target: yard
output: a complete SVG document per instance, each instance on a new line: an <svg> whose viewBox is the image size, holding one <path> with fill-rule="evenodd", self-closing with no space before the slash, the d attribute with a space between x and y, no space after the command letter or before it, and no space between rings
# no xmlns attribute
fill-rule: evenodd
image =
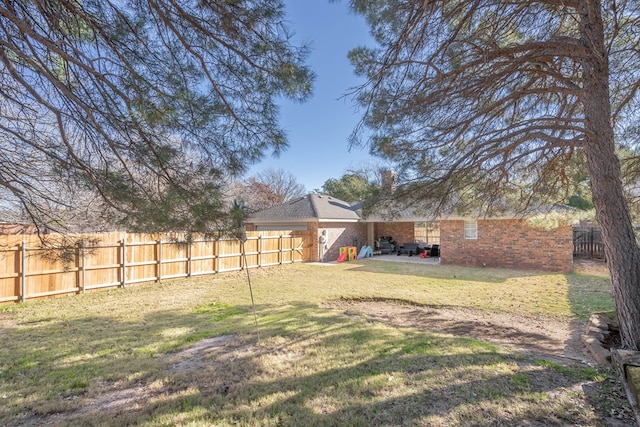
<svg viewBox="0 0 640 427"><path fill-rule="evenodd" d="M591 275L566 275L365 260L329 266L298 264L249 271L257 310L252 311L246 271L117 289L0 308L0 425L217 425L361 426L388 425L468 426L473 425L570 425L593 426L636 425L615 370L596 367L577 340L590 313L613 309L608 279Z"/></svg>

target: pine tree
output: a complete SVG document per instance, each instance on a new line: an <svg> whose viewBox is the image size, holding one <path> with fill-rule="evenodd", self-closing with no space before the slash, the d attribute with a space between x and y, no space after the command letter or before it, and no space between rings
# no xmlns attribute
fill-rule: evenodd
<svg viewBox="0 0 640 427"><path fill-rule="evenodd" d="M638 181L637 156L626 157L622 168L615 148L623 146L631 153L636 152L640 70L639 5L635 1L549 0L515 2L495 0L448 1L353 0L353 9L366 16L380 49L357 48L349 54L357 72L368 79L356 92L358 102L367 109L361 126L370 128L374 134L368 141L373 151L395 162L399 166L397 195L412 199L433 199L436 206L489 213L508 207L522 209L538 204L568 200L576 165L583 165L588 174L597 219L602 232L624 346L640 351L640 249L637 243L622 181ZM353 143L359 143L357 131Z"/></svg>

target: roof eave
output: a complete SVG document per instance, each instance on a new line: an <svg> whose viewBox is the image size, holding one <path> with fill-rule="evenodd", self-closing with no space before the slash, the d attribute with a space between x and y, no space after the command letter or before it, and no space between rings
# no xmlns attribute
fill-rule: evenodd
<svg viewBox="0 0 640 427"><path fill-rule="evenodd" d="M315 218L308 218L286 219L255 219L249 218L244 222L254 224L273 224L296 223L303 223L314 222L318 220Z"/></svg>

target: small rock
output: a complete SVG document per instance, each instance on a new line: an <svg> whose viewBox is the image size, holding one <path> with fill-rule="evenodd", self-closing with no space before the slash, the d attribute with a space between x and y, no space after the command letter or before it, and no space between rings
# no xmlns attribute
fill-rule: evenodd
<svg viewBox="0 0 640 427"><path fill-rule="evenodd" d="M607 332L610 328L609 327L612 322L608 318L604 316L599 314L596 314L591 316L587 325L587 332L589 328L589 327L593 326L603 330Z"/></svg>
<svg viewBox="0 0 640 427"><path fill-rule="evenodd" d="M603 343L605 339L603 334L600 332L601 330L597 328L589 328L586 334L587 335L592 337L599 341L601 343Z"/></svg>
<svg viewBox="0 0 640 427"><path fill-rule="evenodd" d="M582 341L587 348L594 357L599 364L606 365L610 363L611 357L611 352L603 347L601 342L597 339L592 336L588 335L582 335L581 338Z"/></svg>

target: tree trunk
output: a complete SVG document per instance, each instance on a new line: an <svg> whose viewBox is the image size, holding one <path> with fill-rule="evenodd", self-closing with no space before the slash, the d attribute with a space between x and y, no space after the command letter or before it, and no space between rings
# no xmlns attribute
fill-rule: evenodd
<svg viewBox="0 0 640 427"><path fill-rule="evenodd" d="M585 108L586 133L584 149L586 154L597 220L602 230L602 236L613 289L613 294L622 338L623 346L640 352L640 249L635 236L620 177L620 164L615 152L614 135L611 120L611 111L607 51L605 47L602 14L601 0L588 0L583 2L580 12L582 20L582 44L589 53L583 63L584 89L583 100Z"/></svg>

